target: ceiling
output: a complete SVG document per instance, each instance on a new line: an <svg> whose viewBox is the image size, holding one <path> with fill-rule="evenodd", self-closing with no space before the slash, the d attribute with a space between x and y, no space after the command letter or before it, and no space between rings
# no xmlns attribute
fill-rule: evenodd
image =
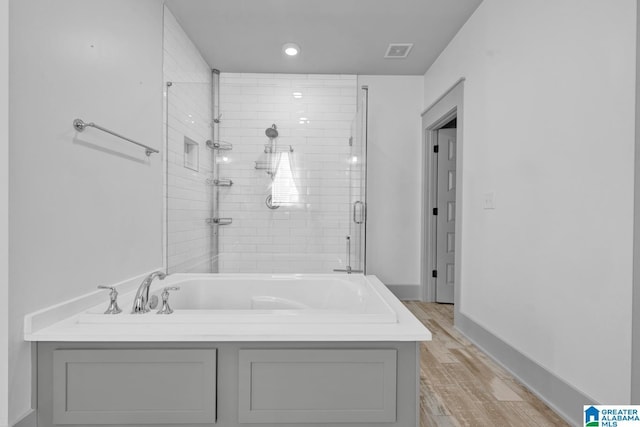
<svg viewBox="0 0 640 427"><path fill-rule="evenodd" d="M482 0L206 0L166 0L167 7L171 10L211 67L226 72L306 73L404 75L422 75L426 71L478 6ZM407 59L384 59L389 43L415 43ZM285 57L282 53L282 44L295 41L301 48L301 54L296 57Z"/></svg>

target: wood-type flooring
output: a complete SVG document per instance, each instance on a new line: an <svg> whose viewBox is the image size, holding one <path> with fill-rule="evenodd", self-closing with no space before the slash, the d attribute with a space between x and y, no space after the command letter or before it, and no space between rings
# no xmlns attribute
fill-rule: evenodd
<svg viewBox="0 0 640 427"><path fill-rule="evenodd" d="M527 389L505 370L494 362L453 328L453 305L407 301L405 305L433 333L433 341L421 343L421 363L420 376L421 404L420 409L421 427L443 426L470 426L474 427L493 426L499 427L568 426L566 422Z"/></svg>

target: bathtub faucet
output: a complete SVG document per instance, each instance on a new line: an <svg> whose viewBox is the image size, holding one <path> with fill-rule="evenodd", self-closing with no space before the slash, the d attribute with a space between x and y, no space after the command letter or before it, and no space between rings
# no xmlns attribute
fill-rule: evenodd
<svg viewBox="0 0 640 427"><path fill-rule="evenodd" d="M149 302L149 288L153 280L157 277L162 281L168 275L160 271L155 271L146 277L141 284L138 289L133 303L132 314L142 314L150 311ZM156 306L157 304L157 296L156 299Z"/></svg>

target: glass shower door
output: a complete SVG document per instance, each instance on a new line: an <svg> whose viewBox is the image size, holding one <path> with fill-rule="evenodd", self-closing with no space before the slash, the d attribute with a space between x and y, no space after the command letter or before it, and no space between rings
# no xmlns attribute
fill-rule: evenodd
<svg viewBox="0 0 640 427"><path fill-rule="evenodd" d="M333 270L337 272L356 273L366 273L365 259L366 251L366 164L367 132L368 90L367 86L362 86L358 93L357 111L352 123L349 143L350 147L348 162L349 186L349 207L348 214L349 233L346 237L344 267Z"/></svg>
<svg viewBox="0 0 640 427"><path fill-rule="evenodd" d="M355 121L355 137L351 146L351 206L350 219L351 253L350 255L352 272L357 272L366 273L365 259L366 245L366 166L367 132L368 94L368 87L362 86L358 92L358 106Z"/></svg>
<svg viewBox="0 0 640 427"><path fill-rule="evenodd" d="M214 190L212 184L214 153L207 141L211 140L211 83L169 82L166 87L165 126L166 148L166 228L165 232L166 240L165 260L168 273L211 273L211 262L217 258L217 247L216 230L210 222L214 205Z"/></svg>

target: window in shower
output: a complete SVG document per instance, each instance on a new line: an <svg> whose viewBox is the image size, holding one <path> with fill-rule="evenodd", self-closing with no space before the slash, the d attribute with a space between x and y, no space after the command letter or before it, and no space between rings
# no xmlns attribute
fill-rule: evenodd
<svg viewBox="0 0 640 427"><path fill-rule="evenodd" d="M297 179L294 174L295 168L293 164L293 154L289 152L277 153L276 166L273 175L273 179L271 191L272 200L272 204L276 206L292 206L299 203L300 201Z"/></svg>

